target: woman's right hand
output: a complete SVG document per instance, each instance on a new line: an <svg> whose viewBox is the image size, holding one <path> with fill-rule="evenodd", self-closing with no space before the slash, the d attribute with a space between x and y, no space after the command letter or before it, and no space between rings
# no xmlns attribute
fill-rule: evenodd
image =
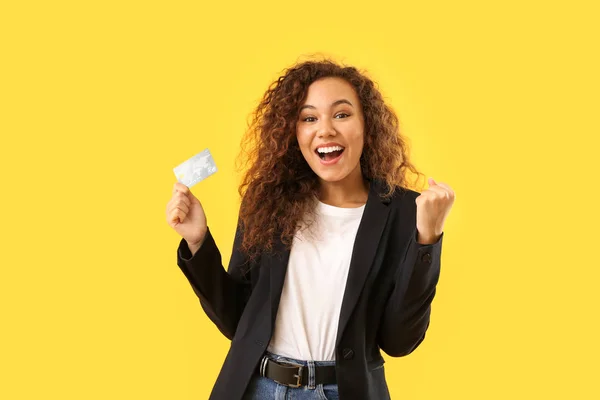
<svg viewBox="0 0 600 400"><path fill-rule="evenodd" d="M176 182L173 189L173 195L167 206L166 210L167 222L179 235L185 239L191 249L200 247L204 239L207 232L207 222L205 213L200 202L184 184Z"/></svg>

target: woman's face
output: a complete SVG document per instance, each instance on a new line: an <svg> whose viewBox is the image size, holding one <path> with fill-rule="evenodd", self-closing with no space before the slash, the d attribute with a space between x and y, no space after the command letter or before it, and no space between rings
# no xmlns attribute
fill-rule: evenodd
<svg viewBox="0 0 600 400"><path fill-rule="evenodd" d="M347 179L359 179L361 175L360 162L364 141L364 119L360 102L356 93L351 85L343 79L335 77L328 77L315 81L309 86L307 96L301 108L298 120L296 124L296 136L302 153L311 168L322 181L335 182Z"/></svg>

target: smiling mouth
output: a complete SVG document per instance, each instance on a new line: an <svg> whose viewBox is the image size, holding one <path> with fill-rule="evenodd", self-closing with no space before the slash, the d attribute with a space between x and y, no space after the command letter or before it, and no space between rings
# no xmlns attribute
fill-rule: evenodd
<svg viewBox="0 0 600 400"><path fill-rule="evenodd" d="M330 161L335 159L339 157L344 151L344 149L340 150L337 150L332 152L326 153L319 153L316 149L315 152L322 160L326 161Z"/></svg>

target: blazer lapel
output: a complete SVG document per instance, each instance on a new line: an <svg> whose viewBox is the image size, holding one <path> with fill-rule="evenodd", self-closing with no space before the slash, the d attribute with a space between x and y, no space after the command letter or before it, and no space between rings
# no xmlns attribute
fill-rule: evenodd
<svg viewBox="0 0 600 400"><path fill-rule="evenodd" d="M379 197L379 193L383 190L383 186L381 182L376 180L372 180L368 198L357 233L351 258L347 280L341 308L340 316L336 341L336 347L358 300L373 262L389 213L389 200L383 200Z"/></svg>

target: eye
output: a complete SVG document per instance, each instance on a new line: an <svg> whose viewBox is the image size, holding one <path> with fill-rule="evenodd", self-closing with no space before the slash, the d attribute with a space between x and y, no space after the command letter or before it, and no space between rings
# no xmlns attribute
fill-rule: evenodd
<svg viewBox="0 0 600 400"><path fill-rule="evenodd" d="M346 118L350 115L345 113L341 112L343 113L340 113L335 116L336 118L340 116L340 115L345 117L342 118Z"/></svg>
<svg viewBox="0 0 600 400"><path fill-rule="evenodd" d="M312 122L314 121L311 121L317 119L313 117L304 117L306 118L302 119L302 121L307 122ZM311 118L312 120L310 120Z"/></svg>

